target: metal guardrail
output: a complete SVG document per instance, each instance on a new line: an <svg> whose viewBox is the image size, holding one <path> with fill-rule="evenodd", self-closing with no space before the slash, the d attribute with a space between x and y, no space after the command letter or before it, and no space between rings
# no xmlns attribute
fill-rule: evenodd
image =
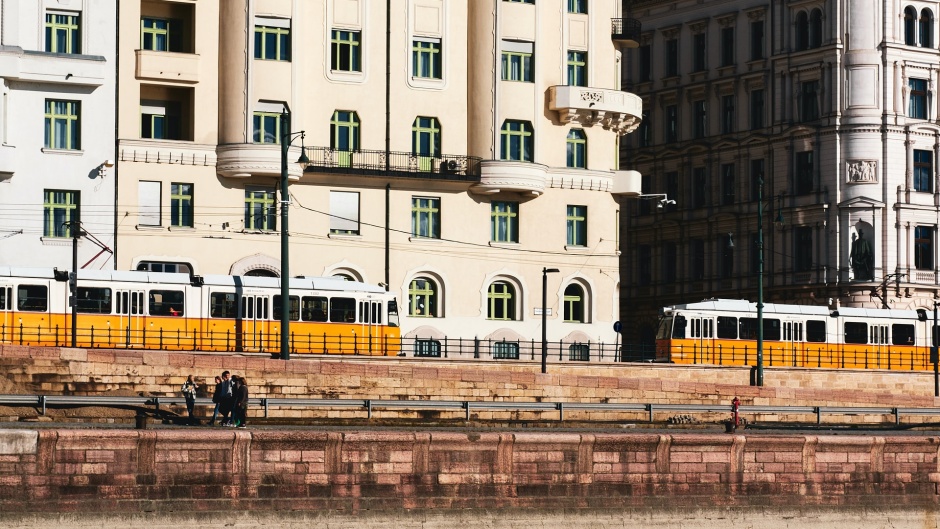
<svg viewBox="0 0 940 529"><path fill-rule="evenodd" d="M557 411L559 421L565 421L565 411L578 411L612 413L646 413L649 422L653 422L657 413L678 412L697 414L733 413L733 405L710 404L702 405L693 404L545 402L422 400L262 398L250 398L248 407L263 408L263 417L269 417L269 409L291 407L331 409L339 408L364 411L371 420L374 410L425 411L464 411L466 420L470 420L472 411L544 412ZM184 397L139 396L135 397L115 396L25 395L0 395L0 405L13 406L26 406L40 408L43 416L49 406L65 407L94 406L122 408L135 408L152 407L159 412L162 405L185 405ZM817 425L822 424L823 416L891 416L895 425L900 425L902 416L937 417L940 422L940 408L858 407L826 406L787 406L741 405L738 410L739 415L815 415ZM208 398L196 398L196 406L211 406L215 404Z"/></svg>

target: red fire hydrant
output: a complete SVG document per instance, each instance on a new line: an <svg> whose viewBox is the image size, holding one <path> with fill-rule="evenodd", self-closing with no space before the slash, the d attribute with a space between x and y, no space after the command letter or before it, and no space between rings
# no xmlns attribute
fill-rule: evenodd
<svg viewBox="0 0 940 529"><path fill-rule="evenodd" d="M739 418L739 413L740 401L736 396L732 402L732 422L735 429L740 425Z"/></svg>

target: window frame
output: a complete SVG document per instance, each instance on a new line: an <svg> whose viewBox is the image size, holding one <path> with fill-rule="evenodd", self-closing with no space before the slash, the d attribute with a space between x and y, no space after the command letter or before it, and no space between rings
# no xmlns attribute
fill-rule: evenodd
<svg viewBox="0 0 940 529"><path fill-rule="evenodd" d="M500 131L501 146L500 155L501 160L533 162L534 132L531 122L523 120L516 120L508 119L504 121Z"/></svg>
<svg viewBox="0 0 940 529"><path fill-rule="evenodd" d="M194 228L194 184L188 183L171 182L170 209L170 227L181 227Z"/></svg>
<svg viewBox="0 0 940 529"><path fill-rule="evenodd" d="M914 191L931 193L933 192L934 168L934 151L923 149L913 149L912 155L913 167L913 175L912 182Z"/></svg>
<svg viewBox="0 0 940 529"><path fill-rule="evenodd" d="M914 228L914 267L918 270L934 270L934 250L936 229L934 226L916 225Z"/></svg>
<svg viewBox="0 0 940 529"><path fill-rule="evenodd" d="M587 235L588 207L585 205L566 205L566 245L570 247L587 247Z"/></svg>
<svg viewBox="0 0 940 529"><path fill-rule="evenodd" d="M530 83L534 82L534 52L527 52L507 50L501 50L501 81L524 82Z"/></svg>
<svg viewBox="0 0 940 529"><path fill-rule="evenodd" d="M265 111L253 111L253 124L252 139L254 144L275 145L281 144L281 113ZM268 129L273 121L273 133L269 134ZM271 141L266 141L270 138L274 139Z"/></svg>
<svg viewBox="0 0 940 529"><path fill-rule="evenodd" d="M412 224L411 231L411 236L424 239L441 239L441 197L412 196L411 215Z"/></svg>
<svg viewBox="0 0 940 529"><path fill-rule="evenodd" d="M44 145L46 149L61 150L81 150L81 102L73 100L64 100L45 98L44 131L45 140ZM60 122L64 122L65 132L64 144L59 144L56 132ZM61 104L66 106L63 114L56 106Z"/></svg>
<svg viewBox="0 0 940 529"><path fill-rule="evenodd" d="M567 12L570 14L588 14L588 4L587 0L567 0Z"/></svg>
<svg viewBox="0 0 940 529"><path fill-rule="evenodd" d="M442 67L443 57L441 40L437 39L421 37L414 37L412 41L412 77L418 79L433 79L438 80L442 79Z"/></svg>
<svg viewBox="0 0 940 529"><path fill-rule="evenodd" d="M587 139L586 134L583 129L570 129L566 137L566 167L573 168L586 169L587 153Z"/></svg>
<svg viewBox="0 0 940 529"><path fill-rule="evenodd" d="M567 86L587 87L587 77L588 55L587 51L577 50L567 50Z"/></svg>
<svg viewBox="0 0 940 529"><path fill-rule="evenodd" d="M929 107L929 96L930 94L928 80L914 77L908 79L909 97L909 101L907 117L914 119L928 119Z"/></svg>
<svg viewBox="0 0 940 529"><path fill-rule="evenodd" d="M584 287L577 283L573 282L566 286L563 295L563 321L566 323L587 323L586 301L587 297ZM573 291L577 288L577 292Z"/></svg>
<svg viewBox="0 0 940 529"><path fill-rule="evenodd" d="M81 46L82 42L81 25L82 20L81 13L56 11L46 11L44 19L44 44L46 53L54 53L76 55L82 53ZM64 36L60 37L59 31L64 31ZM68 20L57 20L64 17Z"/></svg>
<svg viewBox="0 0 940 529"><path fill-rule="evenodd" d="M254 188L250 187L245 189L245 198L244 206L245 210L244 221L246 231L272 232L277 230L277 202L276 191L272 188ZM259 208L259 211L254 211Z"/></svg>
<svg viewBox="0 0 940 529"><path fill-rule="evenodd" d="M81 203L81 195L80 191L60 189L44 189L43 220L43 238L72 238L71 225L74 221L80 223Z"/></svg>
<svg viewBox="0 0 940 529"><path fill-rule="evenodd" d="M498 243L519 243L519 203L511 201L491 201L491 241Z"/></svg>
<svg viewBox="0 0 940 529"><path fill-rule="evenodd" d="M438 318L438 306L439 290L436 281L426 276L420 276L412 279L409 283L408 293L409 305L409 317L432 318ZM416 309L421 301L425 303L423 312ZM423 286L418 284L422 282L425 283Z"/></svg>
<svg viewBox="0 0 940 529"><path fill-rule="evenodd" d="M346 29L331 29L331 38L330 43L331 47L330 60L330 65L331 71L338 72L362 73L362 35L361 31Z"/></svg>
<svg viewBox="0 0 940 529"><path fill-rule="evenodd" d="M515 285L504 279L498 279L491 282L487 288L487 311L486 320L511 321L517 321L517 308L516 306L517 298Z"/></svg>
<svg viewBox="0 0 940 529"><path fill-rule="evenodd" d="M254 59L259 60L263 60L285 62L291 62L291 27L272 26L256 23L253 30L254 42ZM270 43L268 41L270 36L274 36L274 48L273 53L269 53L268 47Z"/></svg>
<svg viewBox="0 0 940 529"><path fill-rule="evenodd" d="M172 30L172 20L158 17L141 16L141 37L140 46L141 50L160 52L170 52L170 34ZM160 23L166 24L163 29L154 25L148 26L148 21L153 24ZM163 45L159 47L159 40L162 36L163 41ZM146 42L150 36L150 45Z"/></svg>

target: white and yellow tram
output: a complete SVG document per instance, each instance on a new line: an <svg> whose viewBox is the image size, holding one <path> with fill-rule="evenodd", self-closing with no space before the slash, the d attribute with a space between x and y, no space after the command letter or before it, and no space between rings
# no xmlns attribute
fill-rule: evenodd
<svg viewBox="0 0 940 529"><path fill-rule="evenodd" d="M133 271L95 271L79 270L76 286L76 345L83 347L214 351L280 352L281 286L279 278L223 275L191 276L186 274ZM397 355L401 348L396 298L379 287L335 278L299 277L290 279L289 290L291 352L300 353ZM68 273L56 270L0 267L0 343L45 346L71 346L72 308Z"/></svg>

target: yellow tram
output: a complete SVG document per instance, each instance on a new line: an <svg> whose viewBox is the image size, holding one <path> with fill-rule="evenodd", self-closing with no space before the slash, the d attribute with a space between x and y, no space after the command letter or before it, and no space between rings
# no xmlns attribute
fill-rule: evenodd
<svg viewBox="0 0 940 529"><path fill-rule="evenodd" d="M82 347L241 352L280 352L281 288L280 278L218 275L192 276L185 274L136 271L82 271L78 273L75 291L75 345ZM377 286L335 278L299 277L290 279L289 290L291 353L397 355L401 349L397 303L394 296ZM72 311L69 274L58 270L0 267L0 343L45 346L67 346L72 344Z"/></svg>

